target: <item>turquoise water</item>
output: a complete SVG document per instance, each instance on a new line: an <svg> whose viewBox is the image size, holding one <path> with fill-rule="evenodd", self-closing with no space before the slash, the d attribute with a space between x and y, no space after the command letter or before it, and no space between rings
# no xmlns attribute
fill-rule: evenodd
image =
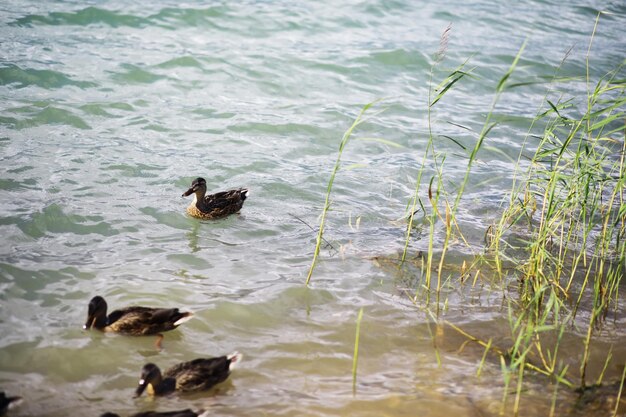
<svg viewBox="0 0 626 417"><path fill-rule="evenodd" d="M450 190L459 183L499 81L526 40L526 47L511 82L546 81L567 54L560 76L584 77L586 53L598 10L610 11L601 18L589 57L590 75L595 80L624 61L626 8L622 1L569 2L468 2L350 1L339 5L328 2L178 2L8 1L0 4L0 232L0 388L27 401L10 415L95 415L108 410L125 415L147 409L206 408L217 416L261 415L298 416L498 415L503 383L498 362L487 363L480 379L475 376L482 349L457 351L464 339L456 334L440 334L442 365L437 365L428 317L405 298L406 281L372 259L397 255L405 242L403 220L428 137L427 106L430 68L444 28L452 24L445 55L434 77L437 81L468 59L474 75L458 83L433 110L437 151L447 154L445 169ZM477 160L458 218L467 238L479 248L486 229L498 213L527 129L548 88L546 84L532 84L505 92L494 114L504 122L493 130ZM194 357L220 355L235 350L244 353L244 361L227 382L209 393L154 400L131 398L143 363L151 361L165 367ZM128 338L81 331L90 297L104 295L112 308L135 304L186 307L198 317L166 335L163 352L156 352L151 338ZM478 294L452 290L445 318L485 336L508 329L499 291ZM179 197L197 175L206 178L211 191L243 186L252 190L241 214L213 222L194 220L183 213L189 200ZM391 142L353 140L347 145L334 186L325 237L328 241L309 288L303 287L315 244L315 233L341 137L365 104L381 98L354 138L381 138ZM523 404L528 415L546 415L551 403L540 380L525 393ZM356 316L364 308L356 390L352 389L352 359ZM569 82L552 94L578 95L577 107L584 105L584 82ZM461 244L452 246L450 261L467 259L475 251ZM417 234L411 244L411 252L427 249L427 239ZM563 392L559 408L570 412L568 395ZM429 165L424 178L432 176L436 167Z"/></svg>

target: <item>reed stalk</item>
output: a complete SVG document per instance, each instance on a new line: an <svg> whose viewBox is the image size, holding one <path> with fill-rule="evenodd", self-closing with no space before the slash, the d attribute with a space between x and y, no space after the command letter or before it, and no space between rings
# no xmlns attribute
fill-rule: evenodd
<svg viewBox="0 0 626 417"><path fill-rule="evenodd" d="M489 353L499 355L504 383L502 413L506 408L509 395L513 395L513 415L521 414L524 377L528 371L543 375L556 382L549 415L556 414L557 389L561 387L585 389L590 376L588 368L596 336L611 311L618 312L619 292L626 273L626 130L626 78L623 74L624 63L598 80L591 80L589 58L601 13L596 20L587 51L585 78L559 77L563 64L569 55L569 50L548 82L548 88L525 135L515 168L511 191L506 197L508 206L486 234L488 251L482 259L493 265L498 277L509 282L514 278L519 284L516 294L509 294L509 324L512 343L509 348L495 346L492 336L485 341L471 335L452 323L446 323L472 341L480 344L485 350L477 371L478 377ZM428 253L423 264L427 295L431 290L434 249L440 250L437 268L437 313L432 320L439 321L439 293L442 289L444 260L453 238L461 236L456 217L478 153L496 124L492 117L503 91L531 83L514 83L510 80L526 47L524 42L507 71L499 81L481 131L469 154L464 175L453 194L444 189L444 157L435 148L431 111L467 72L463 70L465 63L450 74L435 88L429 87L428 126L428 139L416 177L414 192L408 205L409 215L401 263L406 259L416 208L427 200L419 197L423 181L428 183L428 201L432 212L424 214L429 224ZM563 335L571 328L581 311L585 312L584 336L579 339L581 354L576 363L566 363L572 358L563 358ZM587 93L582 103L561 94L556 98L551 97L561 83L585 82ZM441 248L435 248L435 222L443 221L445 233ZM609 350L600 374L595 376L595 384L602 383L607 368L614 358ZM469 268L464 265L459 281L472 274L479 276L475 261ZM427 166L434 166L434 174L427 180L423 177ZM505 272L502 264L505 259L518 266ZM430 70L429 86L433 84L435 66L440 62L436 59ZM512 229L516 235L516 240L508 240ZM543 129L539 136L530 134L537 129ZM531 157L525 156L534 145ZM416 294L410 297L415 304Z"/></svg>
<svg viewBox="0 0 626 417"><path fill-rule="evenodd" d="M509 200L510 204L494 228L490 245L495 257L497 271L502 276L499 260L505 256L506 248L525 249L527 257L513 260L520 265L517 277L520 283L518 304L512 307L511 334L514 340L510 362L503 365L503 375L507 389L503 398L503 407L507 396L511 373L517 371L517 382L513 412L518 414L523 382L523 369L531 369L550 376L570 387L577 385L583 390L587 385L589 363L596 334L611 307L617 312L619 284L624 278L626 208L624 194L626 190L624 128L626 101L626 79L618 77L622 69L621 65L595 83L590 79L589 55L598 23L599 13L588 48L586 77L587 95L582 113L576 114L575 101L561 98L555 102L549 101L547 93L543 100L548 110L538 112L533 124L543 123L545 128L525 174L517 174ZM574 383L559 354L562 336L582 308L589 312L585 334L581 341L582 354L578 364L578 383ZM513 247L506 240L507 229L514 227L519 228L524 225L528 230L526 247ZM601 383L613 355L608 351L602 371L594 383ZM542 343L542 333L556 334L556 341L547 346ZM556 388L550 415L555 413Z"/></svg>
<svg viewBox="0 0 626 417"><path fill-rule="evenodd" d="M360 331L361 322L363 314L363 308L360 308L357 318L356 325L355 339L353 356L352 373L352 386L353 394L356 393L357 372L358 358L359 351Z"/></svg>
<svg viewBox="0 0 626 417"><path fill-rule="evenodd" d="M305 285L308 286L318 259L323 238L326 216L330 206L330 198L335 177L340 168L342 154L355 129L363 120L363 116L368 109L376 103L376 101L366 104L362 109L348 130L344 134L340 143L338 154L328 182L324 205L320 219L320 223L316 239L316 244L311 264L307 274Z"/></svg>
<svg viewBox="0 0 626 417"><path fill-rule="evenodd" d="M444 57L446 52L451 29L450 24L442 34L440 40L440 47L435 56L430 69L428 85L429 87L427 112L428 138L426 146L416 177L414 191L409 204L409 211L403 250L401 257L401 262L405 262L413 229L414 217L417 212L418 203L423 210L424 206L419 196L424 171L429 163L434 164L436 175L429 180L428 197L432 210L426 217L429 225L429 234L428 247L424 269L424 285L426 289L426 302L430 302L432 271L434 267L433 261L435 234L435 225L438 219L444 220L446 227L446 235L439 263L436 291L437 315L439 310L439 297L441 292L443 264L452 233L452 226L454 222L447 198L447 194L443 187L443 166L445 159L445 154L440 161L434 146L434 137L432 115L433 108L457 83L472 72L465 70L467 60L445 77L437 86L433 87L434 72ZM440 197L445 205L445 219L441 214L439 208ZM436 183L436 189L433 193L433 183Z"/></svg>

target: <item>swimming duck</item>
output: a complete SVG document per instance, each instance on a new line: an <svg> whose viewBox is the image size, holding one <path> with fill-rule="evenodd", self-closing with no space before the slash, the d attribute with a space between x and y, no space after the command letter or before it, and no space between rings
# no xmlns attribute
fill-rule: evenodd
<svg viewBox="0 0 626 417"><path fill-rule="evenodd" d="M4 392L0 391L0 416L5 415L6 412L11 408L13 408L21 403L22 399L22 398L18 396L12 397L7 397L5 393Z"/></svg>
<svg viewBox="0 0 626 417"><path fill-rule="evenodd" d="M206 195L207 189L205 178L196 178L192 183L190 188L181 196L185 197L194 194L194 198L192 202L186 209L187 213L192 216L203 219L214 219L238 212L242 207L244 202L247 197L248 190L244 188L235 189L214 194Z"/></svg>
<svg viewBox="0 0 626 417"><path fill-rule="evenodd" d="M136 413L131 415L130 417L208 417L209 413L208 411L201 411L195 412L190 409L181 410L164 412L151 411ZM117 414L108 412L101 415L100 417L121 417Z"/></svg>
<svg viewBox="0 0 626 417"><path fill-rule="evenodd" d="M166 395L175 391L194 391L207 390L217 384L226 380L230 372L241 359L242 355L236 351L229 355L211 358L201 358L178 364L170 368L162 375L160 370L157 365L150 363L146 364L142 369L140 381L135 393L135 397L139 397L146 389L149 395Z"/></svg>
<svg viewBox="0 0 626 417"><path fill-rule="evenodd" d="M160 349L163 336L160 332L172 330L192 317L194 313L188 312L180 312L178 308L153 308L149 307L133 306L111 312L107 317L107 304L103 297L99 296L94 296L89 303L87 320L83 328L87 330L93 328L106 332L114 332L122 334L137 336L148 335L157 335L156 347Z"/></svg>

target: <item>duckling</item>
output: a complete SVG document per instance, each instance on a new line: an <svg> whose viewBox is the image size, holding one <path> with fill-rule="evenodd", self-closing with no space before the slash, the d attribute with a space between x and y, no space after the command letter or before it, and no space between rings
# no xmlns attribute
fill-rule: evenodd
<svg viewBox="0 0 626 417"><path fill-rule="evenodd" d="M217 194L206 195L207 189L205 178L196 178L192 183L190 188L181 196L185 197L194 194L194 198L191 204L187 207L186 211L190 216L203 219L213 219L226 216L240 211L247 196L248 189L242 188L216 193Z"/></svg>
<svg viewBox="0 0 626 417"><path fill-rule="evenodd" d="M18 396L12 397L7 397L4 392L0 391L0 416L5 415L8 410L17 406L22 402L22 398Z"/></svg>
<svg viewBox="0 0 626 417"><path fill-rule="evenodd" d="M180 312L178 308L169 308L171 309L133 306L111 312L107 317L107 304L103 297L99 296L94 296L89 303L87 321L83 327L85 330L93 328L106 332L113 332L128 335L138 336L149 335L157 335L156 347L160 350L163 336L160 332L172 330L192 318L193 313L189 312Z"/></svg>
<svg viewBox="0 0 626 417"><path fill-rule="evenodd" d="M195 412L190 409L186 409L182 410L163 412L151 411L136 413L131 415L130 417L209 417L209 412L202 411ZM121 417L117 414L108 412L101 415L100 417Z"/></svg>
<svg viewBox="0 0 626 417"><path fill-rule="evenodd" d="M185 392L207 390L219 383L225 381L236 364L242 359L242 355L236 351L229 355L211 358L201 358L178 364L170 368L162 375L160 370L157 365L150 363L146 364L142 369L141 377L135 393L135 397L139 397L146 389L149 395L167 395L177 390Z"/></svg>

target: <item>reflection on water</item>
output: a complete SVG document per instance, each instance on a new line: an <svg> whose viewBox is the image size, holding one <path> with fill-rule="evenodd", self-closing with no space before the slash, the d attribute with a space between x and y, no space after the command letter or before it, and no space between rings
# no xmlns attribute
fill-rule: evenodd
<svg viewBox="0 0 626 417"><path fill-rule="evenodd" d="M72 1L7 3L0 12L0 51L0 147L2 154L0 220L0 389L26 400L11 416L98 415L107 410L126 415L142 410L209 409L212 415L394 415L461 416L500 415L504 384L498 356L487 355L479 377L476 372L485 350L450 327L435 328L430 315L410 300L422 284L421 260L428 249L428 224L418 222L411 242L409 267L399 269L393 260L404 245L404 217L428 138L427 103L431 54L439 48L440 33L452 21L450 42L436 82L469 57L477 78L464 80L431 110L437 150L446 153L445 171L451 188L465 173L468 149L473 147L498 80L507 69L524 39L529 39L515 82L533 81L553 72L570 46L575 46L563 67L563 76L584 76L586 47L598 8L615 12L601 19L590 58L593 79L622 62L622 4L582 5L539 3L501 6L497 3L414 4L406 1L283 4L248 1L218 5L139 2L91 5ZM490 133L489 144L479 155L459 215L466 238L480 249L485 231L499 211L502 193L509 185L522 140L545 93L545 85L533 84L506 93L496 113L504 121ZM456 287L463 263L475 254L460 244L450 251L440 309L443 318L482 340L501 335L494 345L510 347L506 290L486 280ZM197 357L221 355L236 350L244 353L244 361L227 382L208 392L157 399L131 398L142 364L153 361L163 367ZM196 312L195 319L165 336L162 352L154 350L154 340L81 331L89 299L99 293L113 305L183 306ZM197 176L206 177L210 191L246 186L251 194L240 214L212 222L188 218L181 192ZM575 408L576 394L531 375L522 399L523 415L547 415L556 397L556 415L602 414L606 409L596 403ZM346 147L333 189L321 257L309 289L303 285L310 262L329 177L342 136L364 104L383 97ZM352 393L352 360L357 312L363 308L356 391ZM597 352L612 349L616 364L625 356L615 334L600 335ZM575 329L566 335L563 357L580 355L582 335ZM605 366L599 353L588 371L595 376ZM619 379L622 369L611 364L606 371L608 381ZM436 224L434 245L440 245L445 226ZM438 168L429 164L423 173L427 183Z"/></svg>
<svg viewBox="0 0 626 417"><path fill-rule="evenodd" d="M189 248L192 253L198 252L199 251L198 244L198 232L200 224L200 222L194 222L192 229L187 235L189 242Z"/></svg>

